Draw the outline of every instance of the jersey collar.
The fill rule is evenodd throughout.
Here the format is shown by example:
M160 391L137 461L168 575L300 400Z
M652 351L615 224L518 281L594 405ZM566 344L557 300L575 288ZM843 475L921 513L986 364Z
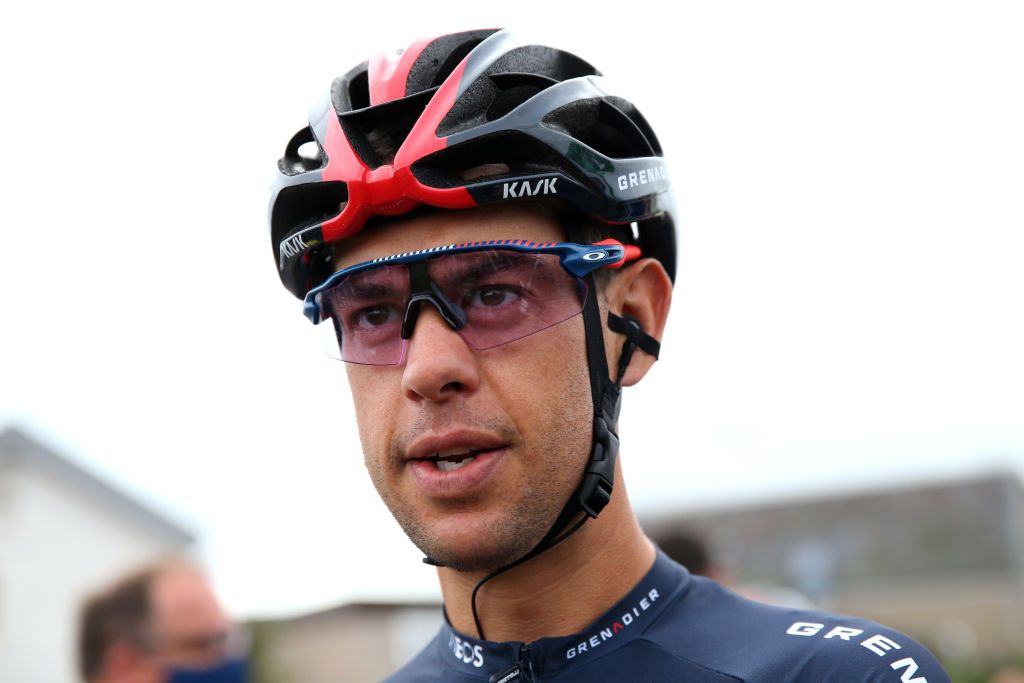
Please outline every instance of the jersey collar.
M686 590L690 577L686 569L672 561L659 549L652 567L639 583L617 603L585 629L574 635L540 639L531 643L481 641L465 635L453 628L446 620L434 642L439 656L448 667L474 680L498 681L513 673L518 666L529 666L536 675L553 675L562 670L607 654L639 638L664 610ZM521 677L512 676L504 683L518 683Z

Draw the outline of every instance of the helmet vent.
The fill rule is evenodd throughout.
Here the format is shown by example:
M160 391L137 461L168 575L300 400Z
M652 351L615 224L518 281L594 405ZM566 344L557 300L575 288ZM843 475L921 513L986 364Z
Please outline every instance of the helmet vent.
M295 134L289 142L284 155L278 162L279 170L287 176L293 176L320 168L324 165L323 153L315 139L311 128L306 127Z
M336 216L340 213L348 199L347 185L339 181L326 181L289 186L282 189L274 203L271 221L272 240L275 246L284 238L298 229L321 223Z
M526 73L500 73L489 77L498 91L485 115L486 121L492 121L505 115L543 90L558 83L556 80L542 75Z
M403 98L368 108L341 114L339 119L346 136L353 148L364 164L371 168L377 168L383 165L392 163L396 154L436 90L435 88Z
M663 151L653 130L639 110L631 103L623 98L612 96L607 96L604 101L626 116L635 124L651 147L656 155L663 155Z
M551 84L582 76L601 75L590 64L569 53L543 46L532 45L517 48L505 53L486 69L480 78L476 79L459 98L441 122L437 131L439 136L447 136L469 129L487 122L489 113L507 88L511 90L530 84L537 89L535 94ZM522 95L509 94L507 103L498 103L496 111L511 111L509 104L516 105L523 103Z
M601 154L614 159L621 159L655 155L655 149L635 122L621 110L603 98L591 98L570 103L552 111L543 118L542 123L546 126L567 134Z
M406 80L406 94L413 94L439 86L449 77L461 61L478 45L485 39L497 31L494 29L471 31L441 36L429 43L413 63Z
M355 75L348 83L349 98L352 110L363 109L370 106L370 100L368 74L368 70L362 70Z
M299 157L308 161L319 161L321 154L319 146L315 141L309 141L300 145L297 151Z
M341 77L334 80L331 86L331 100L336 112L346 112L365 108L370 106L370 101L368 75L368 62L363 62Z
M413 164L412 171L418 180L433 187L448 188L472 184L474 180L493 180L498 178L561 172L582 182L588 182L577 169L565 163L565 159L545 144L530 135L517 131L504 131L472 139L468 141L436 152Z
M537 45L530 45L516 48L501 56L485 72L486 77L501 73L527 73L543 76L559 82L573 78L600 74L593 66L573 54L549 47Z

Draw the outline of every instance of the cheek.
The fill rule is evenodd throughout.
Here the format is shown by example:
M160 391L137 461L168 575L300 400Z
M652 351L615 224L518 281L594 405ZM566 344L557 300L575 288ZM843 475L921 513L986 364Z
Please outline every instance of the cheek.
M568 447L567 438L581 436L589 444L593 411L583 334L582 317L541 333L533 339L527 338L524 344L513 353L513 345L499 355L495 353L494 362L481 364L485 369L489 366L501 372L488 373L490 381L502 395L505 406L522 434L531 436L541 448L558 442L562 448Z
M365 458L369 461L371 455L387 445L380 442L393 432L391 421L396 412L395 407L388 397L399 393L399 387L391 385L397 381L392 376L393 372L380 368L346 364L346 371L353 402L361 442Z

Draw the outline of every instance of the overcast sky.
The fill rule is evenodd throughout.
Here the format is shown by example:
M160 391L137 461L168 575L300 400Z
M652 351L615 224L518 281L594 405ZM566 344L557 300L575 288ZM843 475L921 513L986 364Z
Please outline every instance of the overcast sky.
M378 51L427 35L482 26L509 25L570 49L598 66L640 107L660 135L679 200L681 252L673 315L656 371L626 395L621 428L626 476L634 503L645 513L882 485L1002 468L1024 469L1024 200L1024 10L1018 2L680 2L670 16L649 5L521 2L494 11L493 3L447 2L398 8L381 3L167 4L158 12L148 3L20 3L0 25L5 103L0 113L3 237L0 426L17 425L200 535L203 553L230 608L239 615L292 613L354 599L434 596L434 577L377 500L363 469L343 367L323 354L299 304L277 282L265 223L268 186L276 160L330 80Z

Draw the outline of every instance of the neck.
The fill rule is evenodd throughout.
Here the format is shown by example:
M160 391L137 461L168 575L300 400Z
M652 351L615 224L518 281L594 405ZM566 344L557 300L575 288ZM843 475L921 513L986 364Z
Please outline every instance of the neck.
M569 539L485 583L477 595L477 610L488 640L531 642L539 638L567 635L581 631L633 588L652 566L655 553L653 546L643 533L630 506L621 475L621 465L616 465L616 482L611 501L596 519L589 520ZM464 633L478 636L472 615L471 594L476 584L487 573L459 572L449 568L438 568L438 574L447 615L453 627Z

